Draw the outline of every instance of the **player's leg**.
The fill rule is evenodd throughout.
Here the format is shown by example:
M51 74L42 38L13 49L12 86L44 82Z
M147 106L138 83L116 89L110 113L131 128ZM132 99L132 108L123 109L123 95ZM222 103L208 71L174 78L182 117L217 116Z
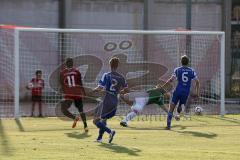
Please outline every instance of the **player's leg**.
M160 105L159 105L163 111L166 111L164 112L168 113L169 106L165 105L166 104L162 104Z
M43 117L42 110L42 97L40 96L39 95L38 99L39 113L39 117Z
M132 95L131 97L132 93L127 93L125 94L120 95L121 99L126 103L131 106L135 103L135 98L131 99ZM133 110L130 111L132 112L129 112L125 118L120 122L120 125L124 127L127 127L127 121L129 120L126 120L130 117L131 117L130 119L134 118L135 117L137 113Z
M93 120L93 122L99 129L99 134L96 140L98 142L102 142L102 138L104 134L105 130L105 127L102 126L106 126L106 121L108 120L104 119L96 118ZM101 123L100 125L98 121L101 121Z
M185 108L185 115L188 116L189 116L190 112L190 107L194 100L195 99L191 96L190 95L186 103Z
M182 108L184 105L184 108L188 98L188 94L184 93L182 93L179 97L179 101L177 109L177 116L176 114L175 118L178 122L180 119L180 113L182 112Z
M185 107L185 116L188 117L190 113L190 109L191 105L192 104L197 100L197 96L192 93L190 93L189 98L188 96L187 101Z
M110 128L106 126L106 120L112 118L114 115L115 117L116 111L116 105L109 106L110 108L106 110L103 108L105 104L106 106L107 104L103 102L101 103L100 103L96 110L95 114L95 118L94 118L93 122L99 129L99 135L97 139L98 142L101 141L102 135L103 137L104 132L107 132L109 135L109 142L110 144L115 134L115 131L110 129Z
M31 113L31 117L35 116L34 115L35 108L36 100L35 96L33 94L32 96L32 104Z
M120 122L120 125L124 127L128 127L127 126L128 121L129 121L135 118L139 112L140 113L144 108L144 105L145 107L148 101L148 97L136 97L135 100L135 102L131 108L131 112L129 112L125 118Z
M86 116L84 112L83 111L83 105L81 97L80 99L78 99L74 100L75 107L78 109L80 116L83 122L85 132L88 132L88 128L86 120ZM76 125L73 127L74 128Z
M118 104L114 105L110 108L112 108L110 112L108 110L107 114L106 111L103 115L102 113L102 119L106 119L104 120L110 119L115 116L116 112L117 105ZM114 137L116 132L108 127L107 128L107 123L104 124L105 123L101 122L106 126L105 127L104 126L105 130L109 135L109 141L107 142L111 143Z
M96 125L97 128L99 128L99 134L96 140L96 142L101 142L102 140L103 135L106 130L108 130L108 132L112 132L107 129L109 128L106 128L106 120L101 119L101 117L103 109L103 102L101 102L101 104L100 102L96 108L94 115L93 124Z
M182 110L182 106L184 106L186 109L186 102L187 104L189 94L182 94L179 100L179 105L177 111L179 114L180 114ZM180 106L180 107L179 108L179 106Z
M113 130L108 127L107 128L107 123L105 123L105 128L108 129L110 130L109 131L112 131L110 132L108 132L108 131L107 129L106 131L109 135L109 141L107 142L111 143L114 137L116 132L114 131L116 130ZM105 116L104 115L103 119L107 119L106 120L111 118L115 116L116 112L116 107L118 106L115 106L114 109L115 110L113 110Z
M39 117L43 117L42 110L42 102L40 101L38 102L39 110Z
M179 103L177 108L177 112L179 115L182 111L182 105L183 104Z
M73 101L69 99L67 100L65 100L61 101L61 112L67 117L74 120L76 116L74 115L70 112L69 111L68 109L70 108Z
M107 127L106 120L108 119L95 118L93 121L93 122L99 129L99 134L96 141L99 142L103 141L102 140L102 139L104 132L107 132L109 135L109 142L110 144L115 134L115 131L110 129L111 128Z
M107 132L109 135L109 143L111 143L113 139L113 136L114 138L116 132L115 131L110 129L111 128L108 128L106 123L107 119L103 119L97 118L99 119L94 119L93 123L99 128L99 134L96 140L97 142L101 142L102 140L102 139L104 132Z
M176 91L174 91L173 94L172 99L170 103L169 108L167 119L167 127L165 128L170 129L171 127L171 121L173 116L173 112L178 101L179 101L179 97Z
M176 121L180 121L180 114L182 110L182 104L180 103L178 103L177 110L177 112L175 116L174 116Z
M32 118L34 116L35 104L37 102L33 101L32 102L31 115Z
M126 116L120 123L121 126L126 127L129 125L127 124L128 122L129 121L133 119L133 118L137 116L138 112L139 111L133 110L130 111L132 112L129 112Z
M167 119L167 129L170 129L171 127L171 121L173 116L173 112L175 108L176 105L175 104L171 102L169 106L169 109Z
M98 129L99 127L99 134L96 140L96 142L102 142L102 138L105 131L105 129L106 128L102 127L102 125L105 126L107 125L104 123L101 124L103 125L99 124L98 124L101 119L101 114L103 106L103 102L102 102L100 103L99 103L95 110L93 121L93 124L97 126Z

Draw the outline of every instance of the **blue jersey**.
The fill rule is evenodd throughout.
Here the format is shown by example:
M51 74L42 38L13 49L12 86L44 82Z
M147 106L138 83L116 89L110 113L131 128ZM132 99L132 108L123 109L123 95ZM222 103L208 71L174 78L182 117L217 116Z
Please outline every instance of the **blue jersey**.
M196 72L192 69L192 68L183 66L181 67L175 68L174 71L173 76L177 78L178 82L177 86L176 87L175 91L180 92L184 92L188 94L190 90L191 86L191 81L196 78L197 78Z
M183 66L175 69L174 70L173 76L177 78L178 82L178 83L173 93L172 98L172 103L176 105L179 101L179 105L185 104L183 105L185 105L188 98L191 86L191 81L196 78L197 78L196 73L192 68Z
M111 100L116 100L117 103L117 96L120 91L121 90L126 87L127 87L127 84L125 78L120 74L116 72L107 72L109 73L104 73L98 85L104 87L107 92L106 91L106 96L108 96L104 98L111 98Z

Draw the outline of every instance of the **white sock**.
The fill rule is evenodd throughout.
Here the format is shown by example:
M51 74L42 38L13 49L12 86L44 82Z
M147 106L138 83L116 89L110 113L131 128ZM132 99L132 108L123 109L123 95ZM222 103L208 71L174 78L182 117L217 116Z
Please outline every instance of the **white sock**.
M122 122L126 122L126 123L131 120L138 115L136 113L132 111L133 112L128 113L126 117L122 120Z

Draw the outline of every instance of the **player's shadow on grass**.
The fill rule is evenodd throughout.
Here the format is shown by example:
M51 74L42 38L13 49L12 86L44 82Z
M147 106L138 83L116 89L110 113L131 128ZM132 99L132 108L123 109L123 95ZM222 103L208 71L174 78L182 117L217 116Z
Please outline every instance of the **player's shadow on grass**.
M31 130L27 128L25 131L26 132L49 132L53 131L51 132L62 131L70 131L74 129L71 128L58 128L54 129L56 128L50 129L33 129Z
M202 116L196 116L192 117L192 120L200 122L207 124L211 123L208 121L210 120L207 120L203 118L200 117Z
M135 130L164 130L164 128L158 127L148 127L150 128L144 127L137 127L130 126L126 127L123 128L122 126L121 129L126 129L126 130L130 129Z
M148 127L150 128L144 127L135 127L130 126L126 127L126 129L141 130L166 130L166 128L164 127L159 127L161 126L157 127ZM187 129L186 128L186 126L179 125L175 125L171 127L173 128L177 128L181 130Z
M2 123L2 121L0 118L0 140L1 144L0 149L0 154L2 154L7 156L11 156L12 154L12 152L9 145L9 140L5 132L4 127Z
M90 137L92 135L88 135L90 134L83 132L85 133L81 133L74 131L76 132L69 133L65 133L68 137L78 139L82 139Z
M240 125L238 124L240 124L240 120L238 119L231 118L227 117L223 117L211 116L206 116L206 117L220 120L230 122L236 124Z
M186 126L178 125L174 125L170 128L176 128L181 130L185 130L187 127Z
M217 134L213 133L207 133L192 131L175 131L181 134L191 135L197 137L207 138L211 139L217 137Z
M139 156L139 154L137 153L141 152L141 150L136 148L132 148L132 149L122 146L115 144L111 143L113 144L100 143L99 147L100 146L106 148L116 153L123 153L127 154L131 156Z

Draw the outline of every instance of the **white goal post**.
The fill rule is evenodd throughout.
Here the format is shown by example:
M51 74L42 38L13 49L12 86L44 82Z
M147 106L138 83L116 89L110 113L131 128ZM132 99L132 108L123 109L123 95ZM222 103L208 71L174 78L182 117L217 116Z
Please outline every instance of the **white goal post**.
M169 30L165 31L159 30L154 31L130 30L107 30L85 29L62 29L40 28L15 28L13 33L14 41L13 43L14 59L14 117L26 116L30 113L25 113L24 105L30 105L25 101L30 94L22 88L32 76L35 70L39 69L43 70L43 77L46 83L43 100L46 105L45 111L50 116L54 116L54 105L61 99L61 95L55 90L52 77L53 73L62 63L66 57L74 57L79 66L77 66L84 76L83 83L90 88L94 87L99 79L101 74L108 70L108 61L111 56L119 56L126 66L121 66L120 71L129 79L129 83L134 84L135 82L140 86L144 85L143 89L148 89L155 85L159 77L163 82L170 76L173 69L179 65L179 59L181 55L186 54L190 56L191 65L196 71L200 79L201 87L201 97L190 104L191 108L197 105L203 106L204 110L210 114L219 114L223 116L225 113L225 33L214 31L181 31ZM129 108L123 105L119 109L119 114L125 114ZM146 114L162 113L150 110L157 107L153 106L146 109ZM89 65L96 62L100 62L98 68L90 69ZM157 76L157 80L152 80Z

